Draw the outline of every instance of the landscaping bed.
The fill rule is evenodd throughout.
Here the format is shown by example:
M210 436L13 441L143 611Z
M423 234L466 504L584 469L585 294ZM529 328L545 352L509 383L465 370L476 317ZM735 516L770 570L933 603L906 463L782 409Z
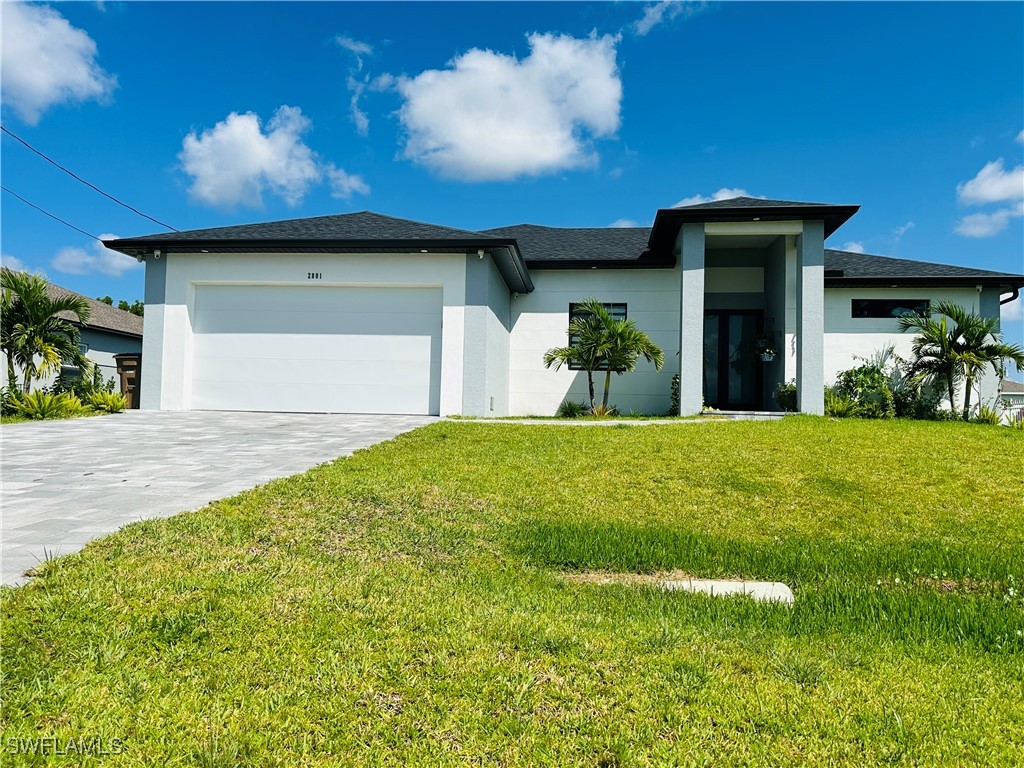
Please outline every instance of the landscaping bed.
M646 428L546 429L542 426L442 422L322 467L174 518L137 523L75 555L46 563L28 587L2 591L3 738L121 738L124 751L102 759L107 765L851 765L1015 765L1024 751L1024 509L1024 436L1020 431L958 423L844 420L794 416L777 422L713 422ZM635 577L616 583L564 575L593 572L777 580L794 588L793 606L666 591ZM5 754L5 764L31 764L32 758Z

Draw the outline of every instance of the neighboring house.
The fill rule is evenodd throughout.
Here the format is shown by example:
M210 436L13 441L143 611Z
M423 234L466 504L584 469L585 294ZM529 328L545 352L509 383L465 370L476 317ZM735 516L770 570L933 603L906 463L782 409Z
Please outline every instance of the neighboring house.
M98 367L105 381L114 378L116 390L121 385L113 355L125 353L141 354L143 345L143 318L50 283L47 288L52 298L73 295L80 296L88 302L91 313L89 321L83 325L72 312L63 312L57 315L79 328L81 347L86 357ZM43 387L51 385L57 376L50 375L38 381L34 386ZM0 365L2 371L3 385L7 385L6 362ZM19 380L24 373L18 368Z
M548 348L564 345L573 304L592 295L638 324L665 352L666 366L658 373L649 363L614 381L611 401L621 409L663 414L669 408L671 376L679 372L682 413L698 413L704 403L723 409L778 409L771 395L779 382L796 379L801 412L823 413L823 386L862 356L893 342L899 354L909 355L912 334L901 334L895 317L941 299L953 300L983 315L999 317L1000 296L1024 287L1024 276L825 249L824 243L859 207L739 198L658 211L652 228L556 228L524 224L474 233L366 212L111 240L106 246L146 261L146 326L142 408L172 410L239 410L490 415L552 414L563 399L585 400L587 379L582 371L545 369L541 358ZM983 380L983 399L996 397L996 378ZM758 353L767 345L778 354L765 363Z
M999 387L999 399L1008 420L1013 421L1019 421L1024 420L1024 383L1014 381L1006 379L1001 379Z

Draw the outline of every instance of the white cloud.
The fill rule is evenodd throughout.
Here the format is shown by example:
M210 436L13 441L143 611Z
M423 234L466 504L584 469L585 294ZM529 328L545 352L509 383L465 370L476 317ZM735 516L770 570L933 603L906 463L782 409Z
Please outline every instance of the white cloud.
M407 134L403 155L445 177L468 181L505 180L595 165L598 157L589 145L589 139L612 136L619 129L622 87L615 55L619 37L591 35L587 38L535 33L528 36L530 55L522 59L488 50L473 49L453 59L445 70L427 70L414 77L397 78L396 85L404 101L398 114Z
M116 85L116 78L103 70L96 61L97 45L86 32L73 26L52 7L21 2L4 2L0 62L3 102L13 108L24 122L34 125L48 108L58 103L108 99Z
M615 228L631 228L640 227L639 223L635 220L623 218L620 218L611 223L608 227Z
M366 87L365 82L358 80L350 75L346 80L346 85L351 95L349 111L351 119L358 134L364 137L368 135L369 125L369 119L366 113L359 105L359 101Z
M844 245L843 250L854 253L865 253L864 245L862 241L849 241Z
M1018 200L1024 198L1024 164L1010 170L1004 169L1004 160L1000 158L986 164L973 179L957 184L957 193L960 203L979 205L987 203Z
M959 234L966 237L982 238L993 236L1005 230L1012 219L1024 216L1024 201L1013 206L1003 208L987 213L977 213L968 215L962 218L958 223L955 231Z
M98 273L117 278L128 272L141 269L143 265L134 258L107 248L96 240L88 250L80 247L68 247L60 249L51 261L51 265L59 272L78 275L94 274ZM104 240L115 239L118 235L102 233L99 237Z
M1002 207L993 210L966 215L956 224L955 232L966 237L981 238L993 236L1005 230L1012 219L1024 216L1024 164L1008 170L1004 166L1003 157L986 164L974 178L956 185L959 203L970 205L1001 203Z
M1017 135L1016 140L1019 143L1024 144L1024 130L1020 130L1022 131Z
M633 24L633 30L637 36L645 36L656 26L663 22L672 20L678 17L689 18L705 10L708 6L708 2L683 2L676 0L666 0L645 6L642 18Z
M1002 323L1019 321L1024 319L1024 296L1019 296L1013 301L1000 305L1000 319Z
M356 58L358 65L358 70L362 70L362 57L372 54L373 48L370 44L360 41L345 35L339 35L335 37L335 41L339 46L353 54Z
M14 271L26 271L28 268L26 264L16 257L4 253L0 253L0 267Z
M912 221L907 221L904 225L898 226L893 229L893 234L897 241L903 237L907 232L915 227L915 223Z
M179 158L183 169L191 178L190 194L198 201L219 207L230 208L241 205L258 207L262 205L264 191L276 195L292 206L299 204L311 186L320 181L326 173L335 187L334 178L342 171L329 164L324 166L313 150L303 142L302 136L310 128L310 122L297 107L283 106L277 110L264 131L259 117L254 113L237 114L233 112L223 121L197 135L195 130L185 138ZM361 179L354 175L358 182L347 187L352 193L369 189Z
M351 95L349 109L350 117L359 135L364 137L368 135L369 119L365 111L359 106L359 102L367 86L368 76L361 79L356 77L363 69L363 57L373 54L373 47L368 43L358 40L346 35L337 35L334 40L339 46L352 54L355 60L355 66L351 68L346 81L346 87Z
M681 200L671 207L680 207L715 201L730 199L740 197L755 197L759 199L767 199L762 196L758 196L750 195L745 189L739 188L721 188L710 196L705 196L701 194L696 194Z
M361 176L348 173L342 169L336 167L332 164L328 164L325 168L325 173L330 183L332 197L347 200L354 194L369 195L371 190L369 186Z

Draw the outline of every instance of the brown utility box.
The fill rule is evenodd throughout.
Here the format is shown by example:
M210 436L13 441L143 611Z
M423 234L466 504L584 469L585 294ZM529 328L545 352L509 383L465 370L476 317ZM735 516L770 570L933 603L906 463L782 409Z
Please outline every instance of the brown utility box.
M132 409L139 409L139 404L141 377L141 354L135 353L126 353L114 355L116 365L120 380L120 390L127 400L127 408Z

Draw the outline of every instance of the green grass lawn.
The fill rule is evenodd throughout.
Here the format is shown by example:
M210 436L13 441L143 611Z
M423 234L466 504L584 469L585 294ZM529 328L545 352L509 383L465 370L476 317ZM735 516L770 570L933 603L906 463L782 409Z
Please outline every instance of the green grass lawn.
M720 422L610 428L440 423L345 459L172 519L136 523L72 556L47 563L30 586L2 592L3 744L5 752L17 737L122 739L126 750L103 764L150 766L442 765L549 766L1020 765L1024 739L1024 433L995 426L791 418L778 422ZM797 593L794 607L665 592L651 587L567 582L560 573L592 570L650 572L675 569L698 575L785 580ZM4 765L31 764L32 759L4 753Z

